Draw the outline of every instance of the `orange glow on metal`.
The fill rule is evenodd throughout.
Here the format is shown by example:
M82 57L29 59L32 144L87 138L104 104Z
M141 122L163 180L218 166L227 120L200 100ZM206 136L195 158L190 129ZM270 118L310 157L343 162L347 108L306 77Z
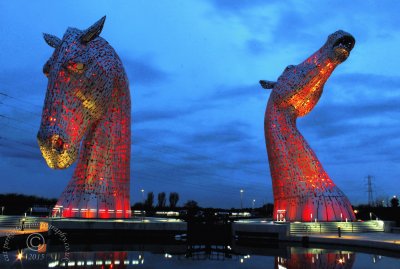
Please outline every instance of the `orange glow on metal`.
M307 115L316 105L322 94L324 85L335 68L349 56L349 52L353 48L354 40L350 35L342 31L338 31L330 36L324 46L299 65L287 67L276 83L260 83L267 88L272 88L265 115L265 137L273 186L274 202L274 217L278 216L277 209L286 210L286 220L291 221L341 221L342 219L355 220L354 212L348 199L343 193L333 182L323 168L317 157L297 128L296 124L297 118ZM343 53L343 48L348 53Z

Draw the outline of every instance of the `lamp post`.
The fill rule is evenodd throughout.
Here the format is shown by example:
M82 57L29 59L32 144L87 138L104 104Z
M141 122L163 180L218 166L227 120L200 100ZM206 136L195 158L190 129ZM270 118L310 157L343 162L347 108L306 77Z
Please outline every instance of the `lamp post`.
M252 209L254 210L256 199L253 199L252 202Z
M142 204L143 202L142 210L141 215L142 213L142 223L144 220L144 212L145 204L144 193L144 189L141 189L142 195Z
M2 206L1 208L2 212L2 215L4 215L4 208L6 207Z
M243 210L243 194L244 190L242 189L240 189L240 193L241 203L241 210Z

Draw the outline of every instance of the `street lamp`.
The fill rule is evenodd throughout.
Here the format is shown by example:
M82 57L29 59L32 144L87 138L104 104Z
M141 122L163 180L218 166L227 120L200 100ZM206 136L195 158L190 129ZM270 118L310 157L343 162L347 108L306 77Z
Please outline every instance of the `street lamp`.
M1 208L2 212L2 215L4 215L4 208L6 207L2 206Z
M240 193L241 203L241 209L243 209L243 194L244 190L242 189L240 189Z
M143 202L142 207L142 213L141 211L142 217L142 221L144 221L144 214L145 210L144 212L145 204L144 193L144 189L141 189L142 195L142 204Z
M256 200L254 199L253 198L252 205L252 209L254 210Z

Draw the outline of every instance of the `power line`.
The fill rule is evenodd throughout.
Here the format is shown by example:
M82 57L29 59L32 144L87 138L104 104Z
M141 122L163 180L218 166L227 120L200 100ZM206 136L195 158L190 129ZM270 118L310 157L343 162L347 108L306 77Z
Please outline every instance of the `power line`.
M176 152L190 153L192 155L204 158L211 159L218 161L222 161L221 160L196 152L190 151L186 149L185 150L178 148L159 143L154 140L150 140L143 138L140 139L150 144L159 145L163 147L164 148L169 149ZM34 105L36 105L32 103L17 97L14 97L10 95L3 93L0 92L0 95L3 95L8 97L11 98ZM256 173L265 172L260 170L250 169L247 168L247 171ZM41 115L38 114L34 112L27 110L25 111L35 114L36 116L41 118ZM15 106L8 104L7 103L8 106L17 108L17 109L21 108L19 106ZM135 145L135 141L137 141L132 136L133 145ZM237 168L233 163L230 167L235 169Z
M214 158L210 156L191 151L169 146L145 139L141 139L149 144L157 145L162 148L155 149L151 147L139 144L136 144L142 147L155 151L160 151L164 153L173 155L168 151L182 152L191 156L197 156L208 160L212 160L218 162L219 167L228 169L237 170L237 165L224 163L219 159ZM258 175L262 174L266 174L267 169L263 170L259 170L253 169L246 167L241 166L240 171L244 171L250 173ZM15 121L30 125L31 126L36 128L38 127L33 125L17 119L4 115L0 115L0 117L6 118ZM21 100L20 98L16 98L12 96L2 93L1 94L6 96L10 98ZM131 139L134 141L136 139ZM28 103L30 102L25 101ZM14 106L17 108L19 107Z
M189 176L192 177L196 176L189 167L183 167L176 163L169 162L159 159L154 158L147 155L139 161L145 161L149 160L158 165L161 164L172 167L181 173L185 176ZM243 181L241 178L234 177L230 175L226 176L218 175L220 174L208 172L209 170L204 169L204 171L202 171L200 175L203 177L212 177L221 179L225 181L229 179L231 182L240 183ZM10 139L8 139L8 140L21 145L24 146L32 147L32 145L31 144L23 143L23 142ZM176 159L176 160L180 160L180 158L175 156L172 157ZM147 147L145 147L155 151L157 150ZM199 173L199 170L196 170L195 173ZM181 164L184 164L188 162L186 162L181 162ZM13 127L12 125L8 124L8 126ZM219 167L224 167L221 165L219 165ZM7 138L3 136L3 138L7 139Z
M18 97L12 96L4 92L0 92L0 95L5 97L8 98L13 99L18 101L23 102L27 104L32 105L37 107L41 107L41 106L28 101L24 99Z
M153 144L158 145L164 148L168 148L174 150L172 151L177 151L192 154L190 155L201 157L206 159L213 160L219 162L222 160L214 158L210 156L191 151L185 150L184 150L177 148L158 143L154 141L146 140L148 139L140 138L150 144ZM261 173L265 173L266 170L259 170L241 167L241 171L245 171L259 175ZM231 165L224 163L224 166L227 168L236 170L237 168L238 167L233 164ZM147 146L139 145L142 147L146 147ZM147 147L148 148L152 150L154 150L154 149ZM164 152L168 154L168 152L164 151Z
M177 167L177 164L175 163L168 162L158 159L156 159L152 157L146 156L145 159L141 159L141 161L150 160L154 161L154 163L161 163L165 164L169 166ZM205 170L206 171L202 171L202 175L208 175L220 178L224 180L228 180L227 176L222 176L215 173L212 173ZM229 180L238 182L242 182L243 180L235 177L229 176ZM185 170L189 170L190 173L191 171L191 169L189 168L183 167L179 167L179 169ZM260 172L256 175L260 176ZM186 162L182 162L182 164L184 163L188 163ZM196 174L198 171L199 170L196 170ZM176 156L175 158L177 158Z
M237 165L233 164L228 164L221 162L221 160L206 155L191 151L179 149L175 147L168 146L145 139L142 139L145 141L149 144L153 144L161 146L161 148L155 149L150 146L140 145L138 146L146 148L150 150L158 152L162 152L166 154L171 154L172 156L171 150L177 152L185 152L183 153L188 154L191 156L198 156L208 160L216 161L218 165L219 168L225 168L230 169L237 170ZM258 170L246 168L242 166L240 170L242 172L246 172L255 174L258 176L261 174L267 174L265 170ZM8 116L2 115L0 115L2 117L7 119L25 124L29 124L28 123ZM4 95L10 98L18 99L21 100L21 99L2 93ZM30 124L29 123L30 126L35 127L37 127ZM17 127L18 129L23 130L21 129Z
M202 184L185 181L179 181L179 184L188 185L197 189L209 192L217 192L221 194L227 195L228 192L231 196L231 197L236 195L239 191L232 190L236 188L231 186L231 189L229 185L224 186L223 190L217 189L215 185L206 184L206 185ZM139 170L138 172L133 174L133 177L138 177L138 180L148 179L149 180L162 183L171 184L171 179L164 179L158 174L153 173L149 173L147 170L143 171ZM7 138L2 136L0 140L6 140L13 143L25 146L29 146L32 150L18 149L32 154L38 153L33 151L32 145L18 141ZM257 189L247 186L245 189L252 192L262 192L262 190ZM197 175L191 175L191 178L196 178L204 179L204 175L201 174ZM215 175L210 174L208 178L219 177Z
M0 104L2 105L6 105L4 106L10 107L15 109L22 110L30 114L31 115L33 115L41 118L41 115L36 112L34 112L30 110L25 109L25 108L13 105L11 105L7 103L1 102L0 100Z
M197 156L209 161L217 162L219 168L224 168L236 171L239 169L233 164L228 164L221 162L221 160L199 153L165 145L145 139L141 139L148 144L160 146L157 148L140 144L135 144L141 147L157 152L161 152L172 156L176 159L182 159L174 153L179 152L187 154L190 156ZM232 182L239 183L243 181L241 178L235 178L229 175L227 176L222 176L217 174L204 171L200 174L196 174L190 173L192 169L185 167L178 167L176 172L182 173L179 177L186 177L203 179L204 177L221 179L226 180L228 179ZM167 183L171 183L171 179L162 180L159 175L144 173L140 170L139 174L140 178L151 178L152 181L157 181ZM209 192L212 191L220 192L220 190L216 190L214 186L205 186L201 184L191 183L184 180L182 184L188 185L188 184L198 189L202 189ZM243 171L255 174L259 176L267 173L266 171L244 168L243 165L240 169L241 173ZM162 163L162 164L176 168L176 164L153 158L146 156L146 158L158 164ZM4 115L0 115L1 119L2 118L29 125L33 127L37 127L20 120ZM2 93L0 93L1 95L30 104L30 102ZM8 123L7 126L25 131L24 129L12 125ZM233 194L231 195L237 195L235 190L224 190ZM14 143L27 146L32 146L27 144L15 141ZM18 108L20 107L7 104L6 106ZM254 188L245 187L250 191ZM35 116L42 117L35 113ZM147 171L146 166L143 170ZM257 192L258 188L253 190ZM32 153L31 151L23 150ZM25 111L29 112L28 110L24 109Z
M28 146L30 148L35 148L36 150L36 147L30 144L19 141L14 140L7 138L3 136L0 136L0 140L5 140L19 144L26 146Z
M369 206L373 206L374 204L373 195L372 182L372 178L374 178L370 175L368 175L367 178L368 181L367 182L368 201Z
M203 172L200 174L189 174L186 172L191 170L187 168L178 167L171 163L147 157L147 159L152 159L156 164L162 163L168 166L175 168L177 178L200 178L202 181L205 177L210 178L214 178L228 180L231 182L239 183L244 181L243 180L231 177L222 176L217 174ZM163 180L160 176L160 174L155 174L145 173L142 171L138 171L137 177L142 178L151 179L152 182L157 181L167 183L171 183L170 179ZM179 184L191 185L191 186L202 189L206 191L214 191L218 192L221 190L215 190L215 186L203 185L185 181L179 181ZM23 150L30 153L37 153L33 151L34 147L30 144L4 137L0 137L0 139L7 140L14 143L19 144L25 148L27 147L31 150ZM258 191L246 185L245 189L249 191ZM151 170L152 167L146 168L146 166L142 167L147 171ZM235 195L236 191L231 191L231 194ZM219 180L214 180L217 182Z
M2 118L14 121L19 122L23 124L28 125L35 128L39 127L37 126L36 126L30 123L20 120L7 116L0 114L0 118Z

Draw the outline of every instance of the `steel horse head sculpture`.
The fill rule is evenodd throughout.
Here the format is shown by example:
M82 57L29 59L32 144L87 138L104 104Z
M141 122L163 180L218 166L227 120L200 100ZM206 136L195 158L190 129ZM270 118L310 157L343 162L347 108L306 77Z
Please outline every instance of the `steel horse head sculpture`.
M266 143L273 185L274 203L274 218L279 219L278 212L285 214L284 219L291 221L335 221L356 220L349 200L333 182L323 168L316 155L296 127L297 118L308 114L315 106L321 96L325 83L335 68L341 63L346 60L354 46L355 40L351 35L343 31L337 31L329 36L327 41L322 47L303 62L297 65L289 65L276 82L260 80L262 87L272 90L266 109L264 125Z
M59 199L53 211L53 215L61 215L65 217L100 218L127 218L131 217L130 202L130 184L131 106L128 80L120 59L114 50L100 35L105 21L104 17L84 31L73 28L68 28L62 39L44 33L44 38L47 44L54 48L54 52L43 68L43 72L49 78L40 127L37 137L42 154L49 167L56 169L64 169L68 167L78 159L77 165L72 178Z

